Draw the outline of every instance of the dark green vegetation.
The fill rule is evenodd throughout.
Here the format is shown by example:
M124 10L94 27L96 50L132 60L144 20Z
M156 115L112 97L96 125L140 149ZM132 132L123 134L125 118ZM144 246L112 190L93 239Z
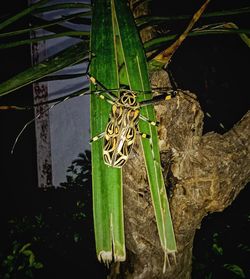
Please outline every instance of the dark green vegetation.
M89 274L95 278L101 278L101 274L105 275L105 267L96 260L91 204L91 193L90 152L88 151L84 154L80 154L68 169L67 181L62 184L63 188L59 189L50 188L46 190L34 188L27 191L27 195L21 194L13 207L13 211L4 213L5 220L1 217L1 237L2 239L0 253L0 278L6 279L39 278L76 278L80 275Z
M194 245L193 262L193 279L226 278L230 279L245 278L249 278L250 274L249 261L250 252L249 231L250 214L249 211L249 202L248 198L250 194L249 188L247 188L238 196L231 206L221 213L215 213L204 219L200 230L196 233Z
M74 278L79 274L92 274L93 278L104 278L107 271L96 259L92 218L91 201L91 171L90 152L86 151L77 158L68 169L66 181L61 184L64 188L58 189L39 190L35 188L20 195L12 209L12 212L2 214L1 223L2 241L0 253L0 278L15 278L19 279L26 278L43 278L53 276L65 279L70 277ZM201 230L197 232L194 248L193 269L193 279L214 278L225 278L229 279L246 278L250 275L248 260L250 255L249 234L249 224L250 218L248 201L249 189L246 189L236 200L233 205L221 213L211 215L203 222Z

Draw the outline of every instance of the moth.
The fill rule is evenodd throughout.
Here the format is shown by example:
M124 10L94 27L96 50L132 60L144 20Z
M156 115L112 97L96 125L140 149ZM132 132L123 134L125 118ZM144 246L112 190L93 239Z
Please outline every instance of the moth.
M176 95L176 91L169 90L164 94L156 96L149 100L137 102L137 96L134 91L126 89L121 89L119 92L119 97L117 97L109 91L101 84L92 77L90 77L92 83L96 85L100 85L107 94L107 97L99 93L96 93L100 98L108 101L112 105L109 119L105 131L92 138L91 142L96 141L103 137L104 138L103 155L104 163L111 167L118 168L122 168L127 161L133 147L137 135L140 134L142 138L148 138L150 141L150 136L144 133L140 133L138 127L138 123L140 119L147 122L151 125L158 126L159 123L151 120L141 115L140 110L141 107L159 102L163 100L168 100Z

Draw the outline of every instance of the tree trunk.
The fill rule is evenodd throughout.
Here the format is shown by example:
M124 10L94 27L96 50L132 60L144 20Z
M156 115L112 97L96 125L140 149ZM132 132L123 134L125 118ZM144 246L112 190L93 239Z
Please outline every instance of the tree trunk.
M127 163L123 169L124 197L125 231L126 238L127 258L126 262L121 264L119 274L117 276L117 265L112 266L111 278L142 279L167 278L182 279L191 278L192 264L192 254L193 242L196 229L200 227L202 219L209 213L223 210L230 205L239 193L250 180L250 156L248 151L250 143L250 111L230 131L222 135L211 132L203 135L203 113L198 102L195 98L195 95L188 92L181 92L177 97L154 106L160 125L158 129L163 171L167 188L171 186L172 190L170 201L170 208L173 221L177 244L176 264L170 259L171 265L163 275L164 254L160 245L143 156L139 136L136 143L135 147ZM152 75L152 87L164 87L169 86L168 74L164 71L160 71ZM150 31L145 36L150 37ZM138 12L145 14L145 10Z
M248 150L250 141L250 112L231 130L223 135L212 133L202 135L202 124L203 114L197 101L186 95L182 95L166 103L156 106L157 116L160 120L159 135L162 160L163 172L167 182L171 181L173 192L170 204L177 244L177 264L168 269L166 273L162 274L163 261L164 257L159 241L147 178L141 148L139 142L130 159L124 169L124 205L126 240L126 245L128 252L128 259L123 272L123 278L190 278L191 274L193 241L196 229L200 227L203 217L212 212L224 210L236 197L250 179L250 172L249 168L250 158Z
M143 156L139 137L128 162L123 168L125 229L126 234L127 262L121 266L121 278L151 278L171 278L180 279L191 278L193 241L196 229L200 227L203 217L212 212L223 210L228 207L250 179L250 158L248 150L250 141L249 133L250 129L250 111L231 130L223 135L211 132L202 136L203 114L199 104L191 93L186 92L178 97L155 106L157 117L161 124L159 128L159 137L164 177L167 185L173 187L170 204L177 244L176 264L171 260L172 266L163 274L163 267L164 255L159 240ZM166 73L160 71L161 79Z

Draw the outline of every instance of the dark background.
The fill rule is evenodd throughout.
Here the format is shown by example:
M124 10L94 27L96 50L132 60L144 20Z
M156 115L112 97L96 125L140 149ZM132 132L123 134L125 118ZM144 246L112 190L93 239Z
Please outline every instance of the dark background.
M104 267L98 263L95 256L91 209L91 192L90 177L84 190L78 185L66 185L66 190L52 190L44 191L37 188L35 135L33 125L26 129L16 146L14 154L10 155L10 150L17 135L22 128L33 116L33 112L7 111L0 111L1 145L0 221L2 245L0 249L0 270L8 270L6 266L2 269L2 264L7 255L11 255L14 245L14 241L23 244L31 242L33 251L38 259L44 264L44 269L33 271L33 278L43 278L55 275L61 278L78 278L75 274L86 274L91 270L93 278L104 278L106 271ZM249 49L237 35L211 35L187 38L174 55L168 68L171 72L179 88L186 89L196 93L203 109L213 115L212 119L205 118L204 132L212 131L223 132L218 123L222 122L228 130L249 110L249 70L250 60ZM194 267L193 278L244 278L224 268L224 264L233 264L242 268L246 276L250 277L249 260L249 187L246 187L239 195L232 205L223 212L210 215L204 219L201 228L196 234L194 248ZM29 46L12 49L0 50L1 65L0 70L0 78L1 82L30 66L30 50ZM185 1L177 0L169 2L166 9L166 1L154 1L152 12L158 15L169 15L192 14L200 7L198 1ZM0 104L32 104L32 97L31 86L28 86L0 99ZM249 6L249 1L212 1L205 12ZM249 28L249 14L238 16L232 16L225 18L214 18L214 22L232 21L242 28ZM4 7L1 7L1 14L5 15L20 10L25 7L27 1L6 1ZM187 24L187 19L179 22L169 22L168 28L172 31L180 34ZM27 25L27 20L20 20L13 28L20 28ZM209 20L201 19L196 26L206 24ZM27 278L25 274L19 272L17 278ZM77 217L82 211L86 215L81 218ZM83 209L78 203L84 202ZM80 240L75 241L77 233ZM39 241L33 240L35 235Z

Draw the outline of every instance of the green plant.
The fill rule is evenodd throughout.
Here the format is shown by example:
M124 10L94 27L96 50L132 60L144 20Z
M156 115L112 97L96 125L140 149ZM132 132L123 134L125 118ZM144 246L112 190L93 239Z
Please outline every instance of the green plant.
M232 208L227 209L223 214L223 224L220 220L218 214L214 216L209 216L205 223L207 223L205 227L209 227L209 231L204 228L196 237L201 239L197 240L200 244L196 244L194 247L193 270L192 278L196 279L205 278L230 278L234 279L239 278L247 278L249 275L248 261L250 249L248 243L247 221L248 211L246 205L248 202L247 200L234 205L239 211L242 210L240 220L234 220L232 212L234 212ZM240 241L236 236L240 226L246 227L240 235ZM199 249L201 245L202 249Z
M3 261L2 264L2 268L4 271L3 275L3 279L26 278L34 278L36 270L44 268L42 262L38 261L35 256L35 254L32 250L31 247L32 243L26 243L24 244L13 240L12 245L10 252Z
M80 187L84 187L85 182L87 185L91 180L91 155L89 150L86 150L85 153L81 153L79 154L77 159L73 160L72 164L68 167L67 172L66 178L66 182L62 182L61 181L60 186L67 188L71 188L76 187L76 188Z

